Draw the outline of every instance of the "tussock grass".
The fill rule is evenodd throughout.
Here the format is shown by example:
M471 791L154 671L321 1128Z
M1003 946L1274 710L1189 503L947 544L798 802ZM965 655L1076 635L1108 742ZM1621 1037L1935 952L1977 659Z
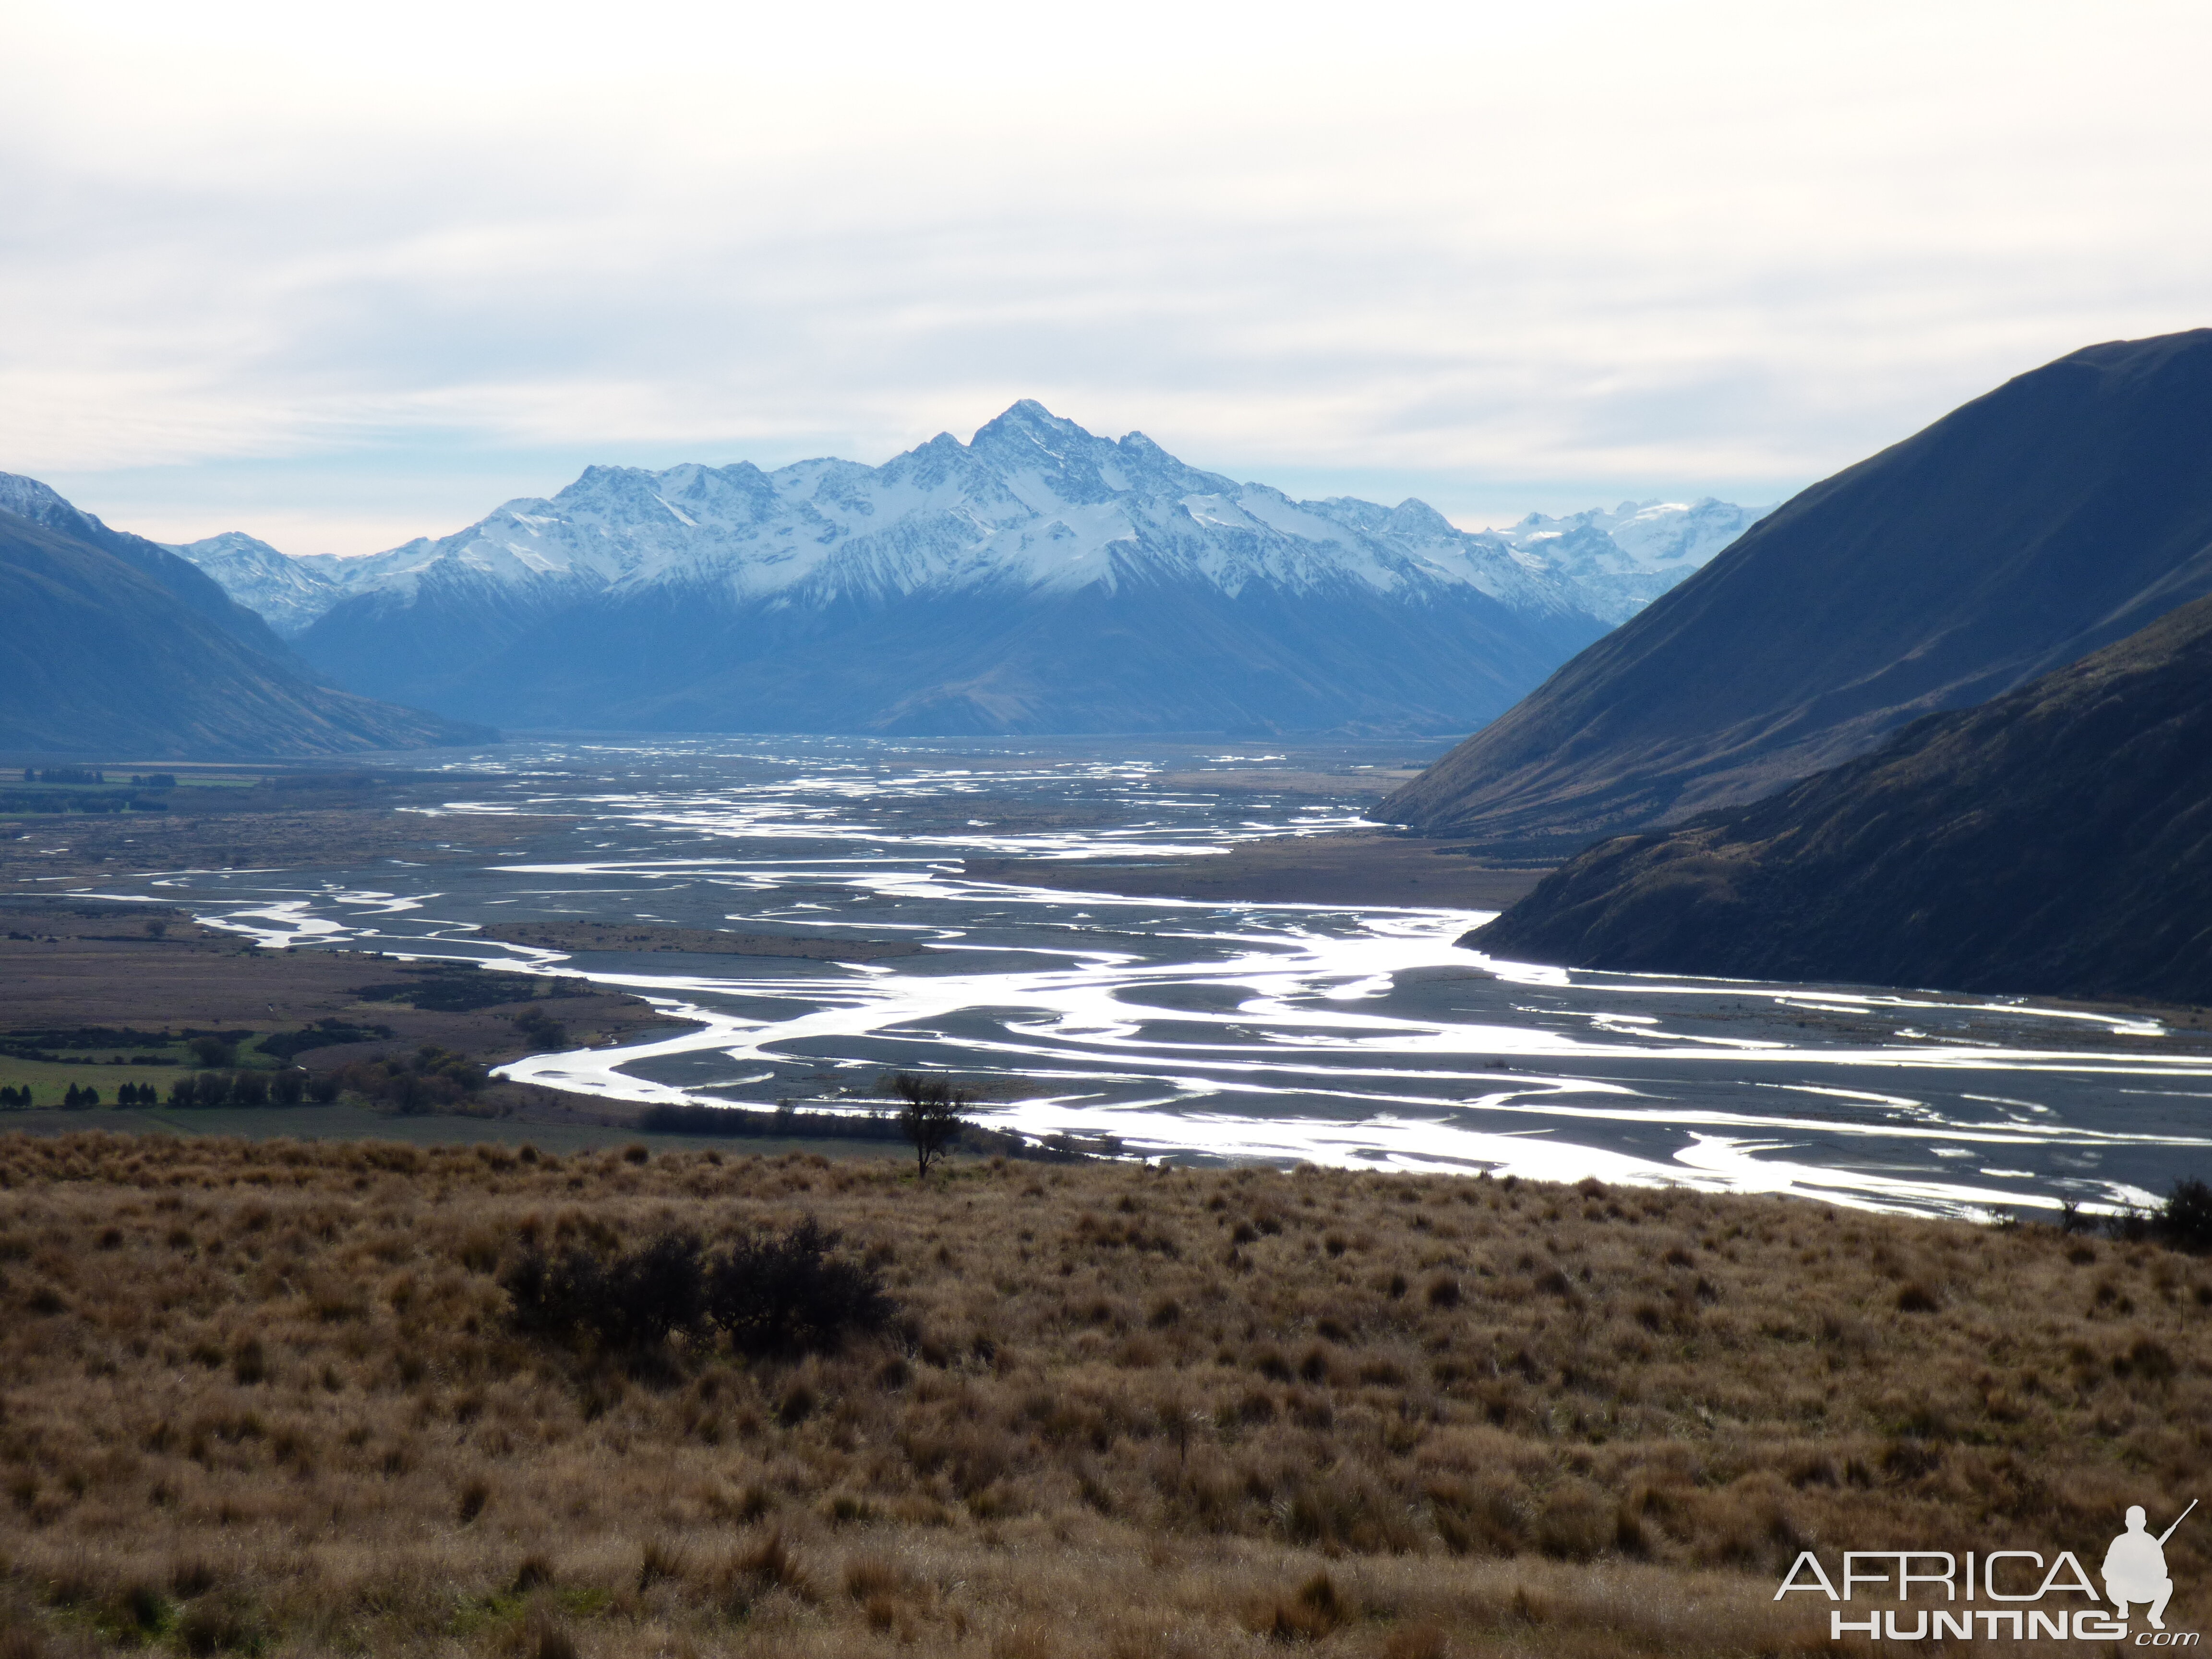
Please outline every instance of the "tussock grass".
M357 1651L542 1656L945 1654L1158 1659L1307 1651L1357 1656L1752 1654L1828 1646L1808 1602L1774 1607L1775 1578L1800 1547L2098 1548L2130 1502L2172 1515L2212 1470L2212 1267L2155 1245L1862 1215L1796 1201L1348 1173L956 1164L921 1184L898 1162L331 1144L82 1135L0 1138L0 1651L13 1659L149 1646L186 1653ZM708 1326L641 1353L517 1329L500 1276L532 1251L628 1250L677 1232L723 1252L815 1218L879 1273L898 1307L890 1328L823 1354L750 1358ZM2209 1554L2187 1527L2167 1547L2185 1625Z

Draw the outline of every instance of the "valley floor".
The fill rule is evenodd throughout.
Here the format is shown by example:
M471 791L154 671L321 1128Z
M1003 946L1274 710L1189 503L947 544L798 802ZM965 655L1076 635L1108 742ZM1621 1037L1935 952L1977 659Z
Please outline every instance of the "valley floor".
M170 1084L212 1063L191 1053L188 1032L222 1032L235 1053L219 1066L272 1074L283 1061L323 1072L355 1061L411 1057L428 1044L483 1066L548 1047L624 1041L668 1023L640 999L574 981L487 975L477 995L424 995L422 969L375 954L263 951L161 907L81 902L0 908L0 1046L53 1056L49 1060L0 1051L0 1082L30 1088L33 1106L56 1106L71 1083L92 1089L111 1107L122 1084L151 1085L166 1099ZM495 1083L476 1097L484 1115L515 1110L550 1092ZM266 1040L288 1037L283 1054L256 1052Z

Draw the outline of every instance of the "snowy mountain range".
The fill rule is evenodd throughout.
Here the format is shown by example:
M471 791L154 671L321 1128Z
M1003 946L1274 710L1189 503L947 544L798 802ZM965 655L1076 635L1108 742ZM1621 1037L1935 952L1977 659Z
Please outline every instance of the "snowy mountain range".
M1692 503L1624 501L1610 513L1597 508L1558 519L1533 513L1499 534L1519 552L1540 558L1549 569L1571 580L1585 599L1585 607L1608 623L1621 623L1715 556L1773 507L1747 508L1706 496Z
M293 559L236 532L178 548L341 683L504 725L640 729L936 732L1172 730L1462 731L1496 715L1627 610L1718 550L1743 512L1723 503L1648 504L1554 521L1534 516L1507 532L1463 532L1416 500L1392 508L1344 497L1310 502L1188 466L1138 433L1108 441L1025 399L962 442L945 434L878 467L823 459L765 472L751 465L590 469L553 498L512 501L468 529L366 557Z

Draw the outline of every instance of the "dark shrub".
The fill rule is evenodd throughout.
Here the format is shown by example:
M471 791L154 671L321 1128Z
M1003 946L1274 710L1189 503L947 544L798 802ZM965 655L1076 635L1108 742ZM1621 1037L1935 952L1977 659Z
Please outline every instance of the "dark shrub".
M560 1049L567 1045L568 1035L566 1026L540 1009L531 1007L512 1017L519 1032L534 1050Z
M434 1045L423 1045L412 1058L390 1056L348 1061L330 1073L336 1091L348 1091L395 1108L403 1115L425 1115L449 1107L483 1087L488 1079L483 1069L463 1055ZM317 1092L313 1097L321 1103L325 1097Z
M2212 1249L2212 1185L2197 1177L2179 1177L2156 1217L2157 1230L2163 1241L2174 1248L2200 1252Z
M732 1138L757 1137L896 1140L904 1136L898 1119L886 1115L836 1110L810 1112L785 1108L774 1111L756 1111L733 1106L710 1106L664 1103L647 1108L635 1126L649 1133Z
M695 1336L719 1328L737 1351L752 1357L784 1356L833 1350L849 1334L884 1328L896 1311L873 1268L832 1253L837 1240L810 1218L781 1238L743 1240L720 1255L709 1255L692 1234L668 1233L635 1251L608 1256L574 1245L556 1257L534 1244L525 1249L499 1279L511 1298L511 1320L519 1330L558 1340L588 1340L608 1352L640 1352L679 1333Z
M589 1337L606 1349L629 1352L650 1346L678 1332L694 1333L704 1323L706 1268L699 1240L689 1234L668 1234L631 1253L605 1258L581 1246L572 1247L555 1259L534 1246L526 1249L500 1281L510 1294L515 1325L527 1332L559 1338Z
M713 1264L708 1299L711 1316L740 1353L759 1356L830 1351L847 1335L883 1329L896 1311L876 1272L863 1263L832 1254L839 1239L809 1216L780 1240L752 1239L736 1245Z
M264 1054L280 1060L292 1060L301 1053L319 1048L391 1038L394 1034L392 1027L380 1024L355 1024L326 1017L300 1030L274 1034L262 1038L258 1045Z
M2156 1219L2154 1215L2130 1204L2118 1211L2108 1213L2103 1218L2103 1228L2108 1238L2124 1243L2140 1243L2150 1237L2154 1229Z
M672 1333L696 1331L708 1315L706 1290L708 1267L698 1239L688 1234L667 1234L610 1265L609 1290L623 1299L627 1311L609 1328L610 1338L616 1346L642 1346Z

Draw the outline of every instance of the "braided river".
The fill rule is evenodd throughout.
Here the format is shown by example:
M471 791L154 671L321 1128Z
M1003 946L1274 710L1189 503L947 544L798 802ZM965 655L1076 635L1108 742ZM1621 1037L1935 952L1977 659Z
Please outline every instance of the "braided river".
M598 738L523 741L472 754L385 757L455 774L449 807L422 811L425 857L323 870L149 872L106 889L166 900L269 945L472 959L625 988L686 1022L651 1042L532 1057L508 1075L622 1100L832 1109L890 1067L944 1069L996 1085L981 1120L1027 1135L1114 1136L1130 1156L1451 1171L1799 1194L1849 1205L1981 1216L2154 1202L2179 1174L2212 1173L2212 1050L2142 1014L2037 1000L1593 972L1495 960L1453 943L1486 914L1464 910L1119 897L963 874L969 859L1127 863L1134 855L1203 856L1244 839L1349 830L1377 793L1360 774L1431 758L1443 745L1236 740ZM483 940L484 926L580 918L925 945L922 954L871 960L555 951ZM483 812L559 818L516 848L469 847Z

